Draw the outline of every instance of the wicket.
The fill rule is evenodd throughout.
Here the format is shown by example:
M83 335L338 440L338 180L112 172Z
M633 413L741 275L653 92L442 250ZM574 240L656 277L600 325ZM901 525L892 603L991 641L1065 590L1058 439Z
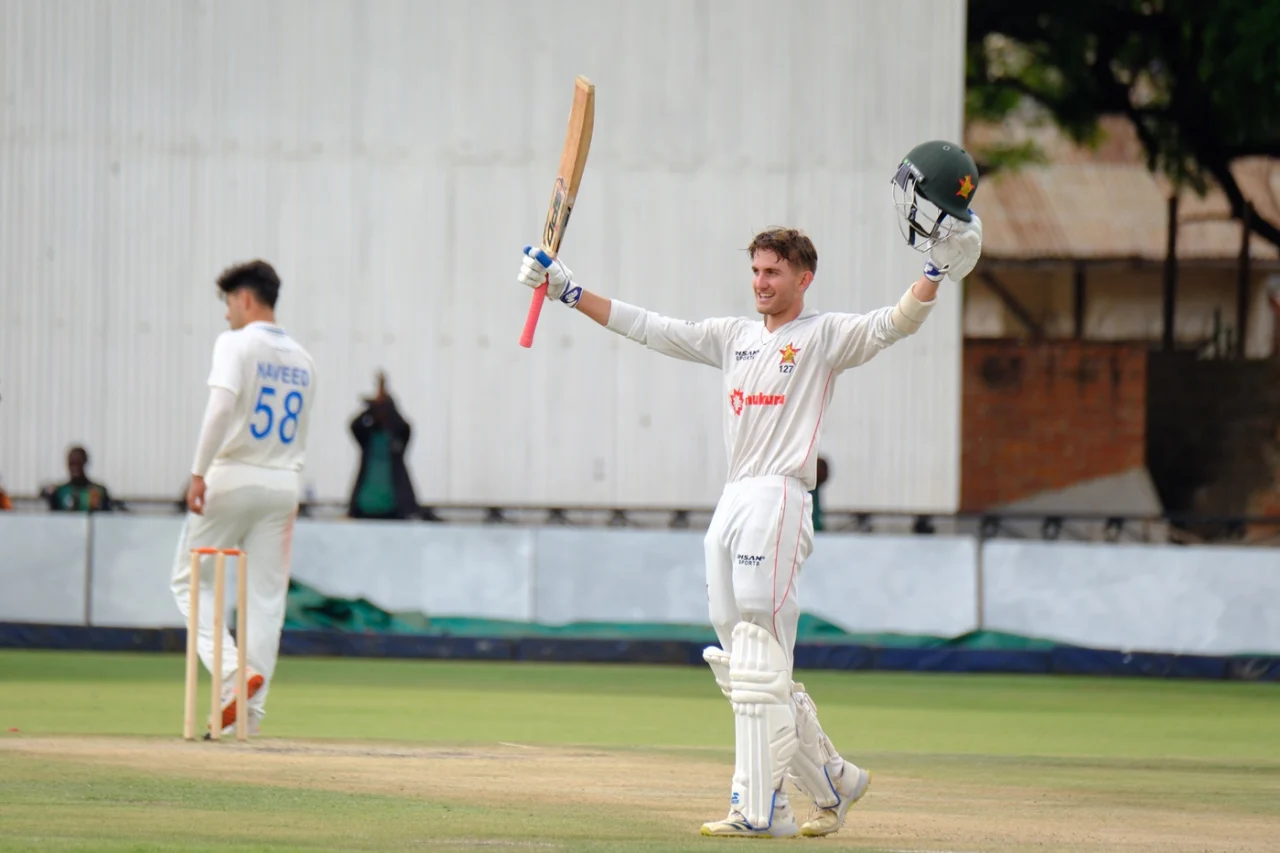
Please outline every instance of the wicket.
M221 699L223 636L225 612L225 558L237 558L237 593L235 646L237 651L236 688L236 739L245 742L248 736L246 650L247 624L247 554L239 549L193 548L191 554L187 631L184 739L195 740L197 692L199 666L198 643L200 579L201 557L215 555L213 621L213 639L211 693L211 722L207 739L220 740L222 723Z

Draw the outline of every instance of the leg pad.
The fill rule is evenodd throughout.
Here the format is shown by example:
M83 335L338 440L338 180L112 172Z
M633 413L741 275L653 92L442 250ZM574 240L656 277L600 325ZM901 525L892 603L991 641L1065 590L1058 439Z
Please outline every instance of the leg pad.
M776 794L780 791L787 768L797 748L797 735L791 695L790 669L785 650L767 630L755 624L741 622L734 627L729 671L730 697L735 713L736 754L733 799L744 818L752 827L763 829L770 827Z
M799 790L813 799L816 805L822 808L831 808L840 804L840 795L830 778L829 771L839 768L839 756L830 740L822 729L818 719L816 706L801 684L792 684L792 691L794 700L798 746L789 768L788 777Z
M718 686L726 699L732 700L730 678L730 654L717 647L711 646L704 649L703 658L711 668Z

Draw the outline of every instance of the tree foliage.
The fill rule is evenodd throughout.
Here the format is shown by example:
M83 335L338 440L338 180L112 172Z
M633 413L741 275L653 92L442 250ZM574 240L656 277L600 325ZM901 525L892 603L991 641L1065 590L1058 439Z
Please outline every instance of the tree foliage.
M1095 142L1100 115L1123 114L1133 123L1151 169L1163 172L1178 184L1204 191L1211 180L1223 189L1234 217L1242 217L1246 201L1229 167L1235 159L1252 156L1280 157L1280 0L969 0L966 107L970 118L999 119L1030 100L1043 107L1070 137L1081 143ZM1254 215L1248 219L1252 230L1280 248L1280 224Z

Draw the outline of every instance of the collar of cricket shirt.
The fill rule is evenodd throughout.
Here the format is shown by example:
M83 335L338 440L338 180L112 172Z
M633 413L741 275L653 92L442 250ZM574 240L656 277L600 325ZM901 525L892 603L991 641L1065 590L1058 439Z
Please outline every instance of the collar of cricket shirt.
M807 306L797 317L771 332L767 328L763 319L760 322L760 339L762 343L768 343L782 333L795 325L797 322L809 319L819 314L819 310Z

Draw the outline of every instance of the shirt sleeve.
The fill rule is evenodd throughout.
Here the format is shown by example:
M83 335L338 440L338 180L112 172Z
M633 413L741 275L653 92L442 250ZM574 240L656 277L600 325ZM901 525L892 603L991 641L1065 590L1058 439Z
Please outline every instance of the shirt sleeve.
M741 321L737 318L714 318L698 321L688 321L669 318L615 299L612 300L608 328L614 332L639 343L656 352L679 359L705 364L719 368L723 366L727 343L736 324Z
M213 353L211 370L207 382L210 387L223 388L238 396L241 390L242 376L240 353L236 336L232 331L220 333L215 342Z
M217 452L224 444L234 418L235 394L223 387L215 386L211 388L200 435L192 467L192 474L201 477L205 476Z
M909 289L895 306L884 307L865 314L827 313L821 336L823 349L830 366L838 372L856 367L869 361L882 350L916 332L930 313L936 301L920 302Z

